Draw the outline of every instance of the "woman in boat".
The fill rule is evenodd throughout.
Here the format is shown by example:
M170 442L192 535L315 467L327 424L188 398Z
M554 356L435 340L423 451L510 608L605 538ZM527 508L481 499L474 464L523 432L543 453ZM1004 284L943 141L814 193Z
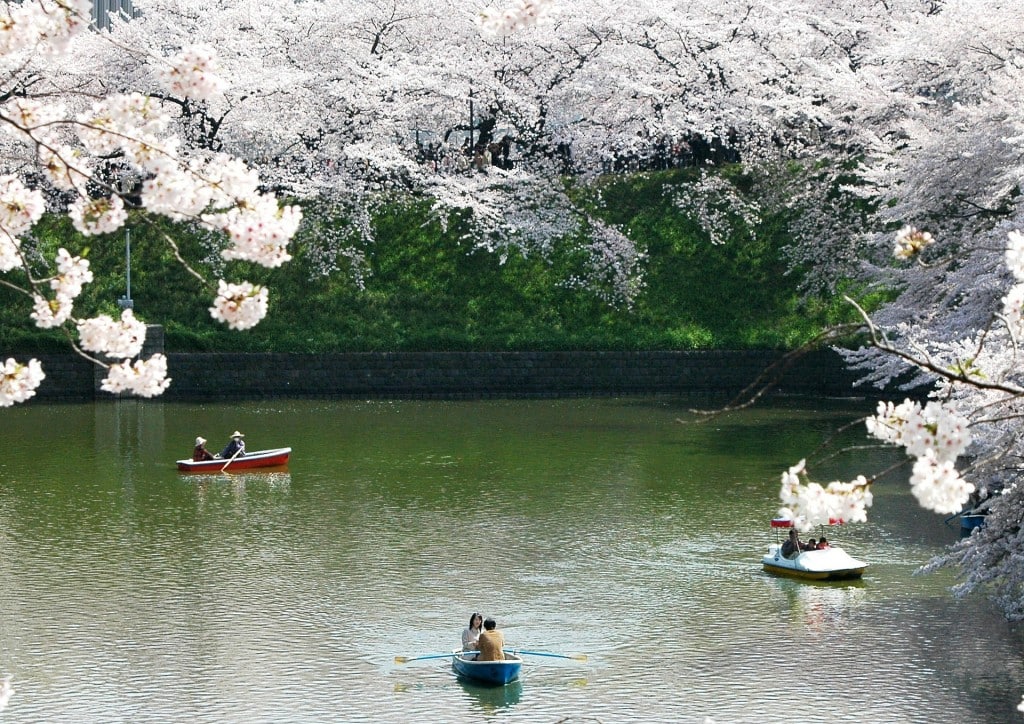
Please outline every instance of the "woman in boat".
M201 461L212 460L215 456L207 450L205 447L207 440L201 436L196 438L192 461Z
M462 649L465 651L474 650L478 650L478 640L482 631L483 616L479 613L472 613L468 627L462 633Z
M224 459L230 459L235 457L244 455L245 450L244 435L240 432L236 430L232 435L228 444L220 454L220 457Z

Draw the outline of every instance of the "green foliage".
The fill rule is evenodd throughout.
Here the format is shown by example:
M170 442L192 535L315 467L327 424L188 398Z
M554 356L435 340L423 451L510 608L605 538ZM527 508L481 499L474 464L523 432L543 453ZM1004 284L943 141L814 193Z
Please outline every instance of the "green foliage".
M769 220L755 235L712 246L698 226L668 200L664 187L691 181L691 170L610 178L597 192L575 193L574 200L591 214L625 231L646 253L644 289L631 309L613 309L590 293L568 287L564 281L581 272L580 239L563 239L547 257L511 254L503 262L500 255L477 249L463 237L457 217L444 230L425 201L413 199L382 205L374 220L374 241L356 249L368 259L363 289L345 272L322 276L322 248L313 254L314 235L327 228L349 228L348 219L318 217L309 234L296 242L293 261L274 271L220 260L208 236L185 227L131 224L132 295L137 316L165 326L168 351L265 351L308 352L394 350L622 349L792 348L815 336L822 327L852 318L849 306L832 299L801 299L797 277L787 276L780 250L787 241L777 220ZM48 218L36 233L39 248L49 259L60 245L79 255L86 249L96 278L76 304L77 315L118 314L117 299L125 293L124 236L83 240L63 218ZM181 267L162 235L173 237L185 258L205 260L192 266L213 281L224 267L227 279L245 279L271 287L269 316L253 330L234 333L210 318L208 309L214 290ZM16 351L67 349L60 334L44 333L25 324L31 305L25 296L0 287L0 349ZM745 180L733 169L737 185Z

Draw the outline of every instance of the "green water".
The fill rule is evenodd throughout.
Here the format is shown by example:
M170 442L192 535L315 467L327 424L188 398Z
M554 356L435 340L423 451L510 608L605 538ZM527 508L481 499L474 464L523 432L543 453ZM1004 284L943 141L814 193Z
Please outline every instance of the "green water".
M406 402L280 401L208 405L126 401L89 405L31 406L0 410L5 452L0 464L0 673L12 672L17 692L0 720L14 722L258 722L674 721L759 722L1012 722L1024 685L1024 639L982 600L955 601L947 593L951 575L914 576L915 568L956 537L956 531L917 507L897 477L877 484L871 523L839 530L831 537L871 565L862 583L812 584L771 577L760 571L782 470L808 454L837 426L871 410L865 403L821 405L793 402L736 413L696 426L685 402L664 400L564 400L556 401ZM528 657L520 683L484 690L456 680L444 658L399 665L393 659L454 649L471 611L496 616L509 644L531 650L588 654L587 662ZM290 445L295 450L288 472L182 476L173 465L202 434L216 450L236 428L245 432L249 450ZM874 472L893 459L893 452L861 451L832 458L820 472L825 479ZM859 427L844 442L866 443Z

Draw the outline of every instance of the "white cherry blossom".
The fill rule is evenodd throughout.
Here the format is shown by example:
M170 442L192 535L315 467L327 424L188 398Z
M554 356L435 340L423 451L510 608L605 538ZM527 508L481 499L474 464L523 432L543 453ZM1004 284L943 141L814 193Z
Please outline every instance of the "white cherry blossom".
M45 210L45 201L40 191L27 188L18 177L12 175L0 176L0 236L6 236L11 240L24 234L40 219Z
M870 484L864 476L859 476L850 482L832 481L825 486L809 480L802 482L801 478L807 478L805 459L782 474L782 486L780 492L780 499L784 506L778 512L779 516L791 520L798 530L807 531L817 526L838 521L843 523L864 522L867 518L866 509L871 506L873 499L870 489Z
M218 294L209 310L213 318L227 323L230 328L241 330L251 328L264 318L268 309L268 292L266 288L246 282L235 284L220 280L218 284Z
M10 237L4 234L0 233L0 272L10 271L21 266L22 262L19 252L20 248L20 241L16 238Z
M35 359L30 360L27 364L21 364L13 358L9 358L0 367L0 407L5 407L25 401L35 395L36 389L45 377L39 361ZM4 702L2 686L0 688L0 710Z
M0 114L12 122L4 127L8 133L21 140L54 142L62 122L67 118L67 108L63 102L44 102L36 98L15 97L0 106Z
M222 252L223 258L253 261L269 268L274 268L291 259L286 247L296 232L302 217L301 210L296 206L279 207L274 198L263 195L244 209L234 209L225 214L214 217L203 217L219 225L230 235L233 245Z
M38 153L40 165L49 181L57 188L68 191L77 191L84 194L86 185L92 176L93 170L91 161L87 159L81 149L62 144L53 147L40 145Z
M121 228L127 219L127 214L123 202L119 196L115 195L107 198L80 198L71 204L69 211L69 215L78 231L87 236L111 233Z
M486 35L501 36L509 35L515 32L545 22L555 4L552 0L517 0L514 4L502 10L491 8L486 8L479 13L477 20L482 33Z
M912 492L922 506L937 513L944 514L955 514L962 510L970 495L975 489L974 485L964 480L957 471L953 460L939 460L930 448L914 463L910 483Z
M101 382L101 389L113 393L127 393L145 397L153 397L162 394L170 384L171 380L167 376L167 358L162 354L154 354L149 359L132 362L128 360L109 366L107 377Z
M81 345L85 350L120 358L133 358L140 354L145 340L146 332L146 325L135 318L132 309L125 309L122 313L120 320L115 320L107 315L100 315L94 318L79 321L77 326Z
M1006 253L1006 264L1016 280L1024 281L1024 234L1017 230L1011 230L1007 235L1009 241Z
M93 281L93 274L89 268L89 262L84 258L72 255L63 247L58 250L55 260L57 268L57 275L50 280L50 286L56 296L72 300L80 295L84 285Z
M879 402L877 415L867 419L866 423L869 433L886 442L903 445L910 456L921 457L929 450L938 460L954 460L964 452L971 442L971 435L968 425L968 421L947 405L932 401L923 407L917 402L906 400L898 406L883 402Z
M912 226L904 226L897 234L895 240L894 257L902 259L908 259L918 254L925 248L934 243L932 235L928 232L919 230Z
M39 328L52 328L59 327L70 319L73 309L73 299L64 295L58 295L52 299L48 299L39 295L33 295L33 311L29 314Z
M6 21L0 24L0 54L11 54L22 51L39 49L43 53L63 52L72 36L86 29L90 23L91 6L88 0L33 0L32 2L16 3L6 3Z
M227 86L226 82L218 75L219 68L214 51L209 46L195 45L182 51L168 60L168 64L160 73L161 80L171 93L199 100L206 100L221 95Z
M1002 314L1013 335L1019 335L1024 328L1024 283L1020 284L1015 284L1002 299Z

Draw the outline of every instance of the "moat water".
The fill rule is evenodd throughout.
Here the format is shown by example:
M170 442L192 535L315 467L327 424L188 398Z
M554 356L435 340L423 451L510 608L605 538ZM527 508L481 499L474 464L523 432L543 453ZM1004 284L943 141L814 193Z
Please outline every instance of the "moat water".
M862 581L819 584L771 577L760 568L782 473L847 422L872 410L866 402L783 401L693 424L687 401L650 399L419 402L275 401L196 405L127 400L77 405L32 405L0 410L5 452L0 460L0 674L13 673L16 693L0 719L5 724L48 722L699 722L1005 722L1014 720L1024 687L1024 637L982 598L952 599L952 572L915 576L915 569L957 538L958 529L915 505L901 471L877 482L869 523L835 529L832 539L871 565ZM499 689L482 688L458 681L444 658L396 665L395 657L450 652L473 610L496 618L511 647L587 656L587 661L528 656L520 681ZM294 455L286 472L194 476L177 473L173 460L188 456L197 434L219 447L236 428L245 432L249 449L292 446ZM859 449L811 468L825 480L875 472L899 457L895 451ZM868 444L860 425L837 437L834 446Z

